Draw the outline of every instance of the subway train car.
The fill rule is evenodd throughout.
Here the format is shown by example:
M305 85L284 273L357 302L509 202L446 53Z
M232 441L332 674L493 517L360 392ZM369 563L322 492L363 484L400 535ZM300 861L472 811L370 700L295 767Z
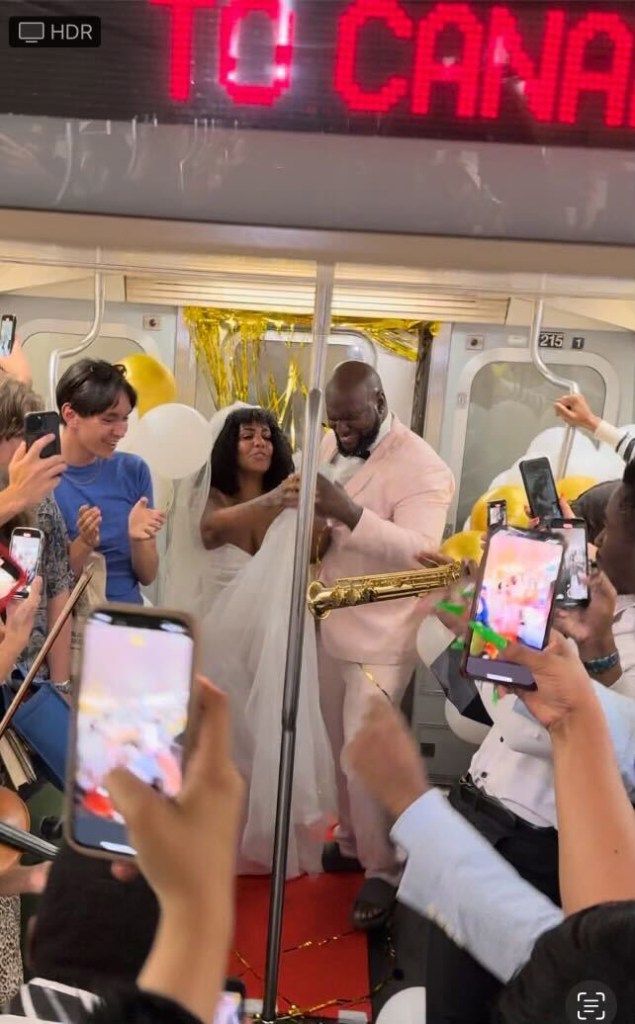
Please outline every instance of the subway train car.
M0 67L0 314L15 315L37 388L50 406L59 372L84 355L116 361L134 354L149 354L174 374L178 400L211 419L217 398L189 310L210 310L224 323L260 322L259 374L283 391L293 359L303 382L290 396L296 445L301 448L306 392L317 362L322 382L342 359L362 359L378 369L392 410L421 434L453 470L457 485L445 536L462 531L476 500L525 454L536 437L558 426L552 403L564 391L579 388L596 413L615 425L635 421L635 156L635 17L629 5L613 0L558 5L548 0L451 3L405 0L132 0L123 5L92 0L76 15L54 0L30 0L27 12L0 0L4 39ZM368 952L338 914L319 914L304 889L288 885L281 975L275 913L264 960L269 891L252 879L239 891L238 934L231 971L242 974L256 1010L265 990L264 1021L279 1015L386 1023L426 1020L421 1006L420 923L402 909L387 932L369 933ZM453 716L435 679L420 665L407 710L434 782L447 787L465 772L479 737ZM323 906L346 904L351 887L324 891ZM144 595L151 605L162 602L161 580ZM171 511L174 491L166 490L165 509Z

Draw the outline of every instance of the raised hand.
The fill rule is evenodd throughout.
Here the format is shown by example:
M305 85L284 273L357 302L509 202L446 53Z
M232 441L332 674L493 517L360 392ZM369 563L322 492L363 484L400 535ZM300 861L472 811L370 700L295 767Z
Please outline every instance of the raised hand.
M555 402L555 414L571 427L588 430L594 433L600 422L600 417L594 414L583 395L576 394L564 396Z
M356 504L341 485L333 482L322 474L318 473L316 484L315 515L324 519L331 519L346 525L352 530L357 524L364 510Z
M263 496L263 503L269 507L279 509L297 508L299 503L300 481L300 474L292 473L275 488Z
M26 598L11 601L7 607L6 614L6 622L2 639L2 645L7 645L16 657L25 649L28 644L33 628L35 616L38 610L42 594L42 578L38 576L32 583L30 592Z
M79 510L76 525L79 537L84 545L91 550L95 550L99 546L100 540L100 528L102 520L102 514L100 509L96 506L82 505Z
M386 700L378 698L373 702L362 726L344 751L344 760L350 766L372 796L381 803L395 819L430 788L422 758L416 742L403 716Z
M40 457L44 448L54 440L54 435L47 435L34 442L28 450L24 441L18 447L8 467L9 488L13 493L16 503L21 510L38 504L55 489L67 467L63 457L57 454L47 458Z
M604 572L593 572L589 578L589 605L557 610L554 623L562 633L576 641L577 645L585 645L594 640L599 641L611 634L617 599L617 592Z
M0 357L0 370L27 385L31 385L32 381L32 376L30 366L23 350L22 343L19 338L16 337L13 344L12 350L8 355Z
M128 523L129 537L131 541L143 541L153 539L164 525L167 517L165 513L148 507L149 503L147 498L143 496L133 507L130 513Z
M557 630L552 630L547 647L542 652L519 644L509 644L505 651L505 660L523 665L529 669L536 683L537 689L533 691L519 688L498 687L500 692L514 692L525 704L539 722L550 730L570 714L596 700L591 682L575 648Z

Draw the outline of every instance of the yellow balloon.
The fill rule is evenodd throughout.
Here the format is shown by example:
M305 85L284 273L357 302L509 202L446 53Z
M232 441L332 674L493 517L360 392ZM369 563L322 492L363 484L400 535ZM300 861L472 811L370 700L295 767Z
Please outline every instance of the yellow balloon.
M569 502L574 501L583 493L599 482L594 478L583 476L573 476L561 479L557 482L558 494L562 496Z
M140 353L131 355L119 361L126 369L126 377L137 393L137 407L140 417L152 409L160 405L175 402L177 393L175 377L166 366L150 355Z
M505 485L496 488L479 498L472 509L470 522L472 529L483 531L487 530L487 502L505 500L507 504L507 521L510 526L521 527L526 527L530 524L525 511L527 499L524 487L516 485Z
M440 552L447 557L459 561L466 560L480 562L483 553L482 542L484 536L483 532L475 530L461 532L454 535L447 539L443 544Z

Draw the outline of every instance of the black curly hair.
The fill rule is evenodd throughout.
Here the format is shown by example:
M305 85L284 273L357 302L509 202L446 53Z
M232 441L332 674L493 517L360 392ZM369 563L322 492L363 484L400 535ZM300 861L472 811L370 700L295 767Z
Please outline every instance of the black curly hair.
M271 491L290 475L294 469L291 446L271 412L260 408L246 408L236 410L228 416L211 453L211 487L229 497L235 496L239 491L238 465L237 454L241 426L259 424L266 427L270 430L273 449L271 464L264 476L263 485L265 493Z

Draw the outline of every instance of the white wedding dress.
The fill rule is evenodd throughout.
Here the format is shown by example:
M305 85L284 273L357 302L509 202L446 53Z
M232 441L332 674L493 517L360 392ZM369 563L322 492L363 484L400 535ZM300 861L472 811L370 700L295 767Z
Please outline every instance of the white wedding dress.
M164 570L162 599L167 605L194 613L200 621L200 670L228 694L231 708L234 758L247 784L247 801L238 868L240 873L268 873L272 863L282 725L281 721L297 518L296 511L284 511L272 524L258 553L253 556L229 543L209 553L202 548L198 532L203 494L209 493L209 477L186 488L179 487L169 547L171 556ZM315 630L312 618L306 617L298 707L290 837L288 851L287 878L321 871L321 852L327 827L336 814L336 793L331 748L320 711Z

